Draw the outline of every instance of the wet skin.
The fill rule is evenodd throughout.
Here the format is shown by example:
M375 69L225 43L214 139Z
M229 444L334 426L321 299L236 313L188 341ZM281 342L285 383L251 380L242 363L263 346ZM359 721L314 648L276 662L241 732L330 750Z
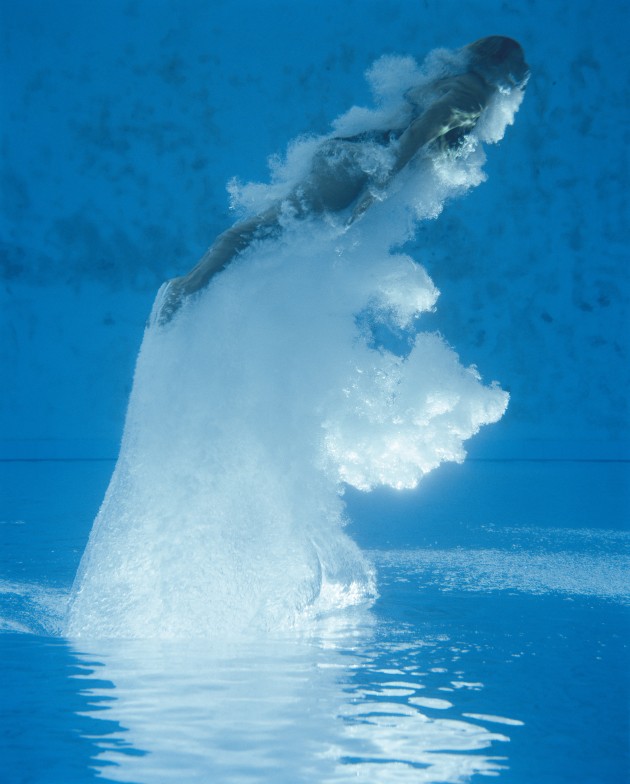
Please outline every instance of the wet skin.
M407 97L415 110L407 127L326 140L314 154L310 173L289 195L262 213L237 223L219 236L197 264L188 274L173 279L163 286L157 313L157 323L168 323L189 296L205 288L212 278L255 241L278 235L281 231L280 217L283 210L289 210L299 218L326 213L339 213L354 206L347 221L348 225L360 217L376 199L373 191L385 189L392 178L409 164L420 150L432 146L442 150L457 147L472 129L498 88L521 86L526 80L529 72L521 46L511 39L499 36L490 36L463 47L469 65L464 73L439 80L422 87L414 101L414 89L410 90ZM380 144L391 149L393 163L386 175L378 179L361 168L359 161L361 146L367 142ZM432 97L430 105L422 111L418 105L429 91Z

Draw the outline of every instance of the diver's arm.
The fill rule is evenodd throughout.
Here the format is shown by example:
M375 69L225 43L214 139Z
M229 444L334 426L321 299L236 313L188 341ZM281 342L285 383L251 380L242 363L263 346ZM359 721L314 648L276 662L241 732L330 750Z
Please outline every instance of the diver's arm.
M165 286L157 318L158 323L163 324L168 323L179 309L187 297L205 288L214 276L228 266L235 257L244 250L262 233L266 230L272 231L278 225L279 207L274 206L263 213L238 223L221 234L194 267L186 275L171 279Z
M206 287L211 279L215 275L223 269L241 252L250 245L259 229L268 224L269 214L264 214L238 223L221 234L193 268L184 276L174 279L178 283L180 290L186 295L192 294Z
M408 164L421 149L457 128L472 129L489 101L493 90L484 80L474 73L469 73L444 81L446 92L408 126L399 138L395 148L395 160L389 175L388 182ZM350 225L362 216L379 197L369 190L359 201L346 225Z
M413 121L400 137L396 154L396 161L392 170L392 175L404 168L420 149L457 128L463 128L472 130L489 101L494 91L493 87L475 73L470 72L446 81L448 88L446 93L429 107L424 113Z
M390 174L394 175L404 168L420 149L448 131L452 115L452 110L448 96L431 106L427 111L413 121L400 138L397 146L395 163Z
M451 117L451 105L443 99L433 105L424 113L413 121L398 140L394 163L388 177L387 182L391 181L394 176L405 167L421 148L433 141L444 133ZM358 202L346 224L348 227L357 220L373 205L377 198L375 193L368 190Z

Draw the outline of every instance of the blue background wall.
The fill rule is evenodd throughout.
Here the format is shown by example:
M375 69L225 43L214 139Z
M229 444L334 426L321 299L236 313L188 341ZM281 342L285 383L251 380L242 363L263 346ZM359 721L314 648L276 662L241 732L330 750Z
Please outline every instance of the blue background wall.
M231 222L225 184L234 175L243 180L266 179L266 159L300 132L325 132L333 118L353 104L370 101L362 72L382 53L412 54L420 59L436 46L456 47L494 32L519 39L533 71L525 102L502 143L488 150L488 181L421 228L411 253L426 266L443 295L426 328L441 330L467 363L476 363L486 380L497 378L513 395L507 416L470 444L474 454L619 456L628 437L628 280L627 263L629 92L627 3L473 0L369 0L274 2L234 0L63 0L1 0L1 41L1 354L2 402L0 434L3 456L116 455L143 325L161 281L192 266L214 237Z

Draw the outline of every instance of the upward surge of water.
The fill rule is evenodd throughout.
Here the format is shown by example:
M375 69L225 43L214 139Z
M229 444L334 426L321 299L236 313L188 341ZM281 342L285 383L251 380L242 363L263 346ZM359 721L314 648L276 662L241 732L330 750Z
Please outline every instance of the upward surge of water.
M369 600L375 593L374 571L344 530L343 483L367 490L380 484L409 489L442 461L464 459L463 442L483 425L501 418L509 396L495 384L484 386L475 368L465 368L440 336L422 331L422 313L433 310L439 293L418 262L391 249L408 239L417 220L438 217L445 200L483 182L481 143L500 140L523 95L516 89L498 95L458 156L427 155L398 177L392 192L349 229L329 218L297 220L287 216L282 236L248 249L166 326L147 328L138 359L119 459L75 581L66 631L69 635L101 637L224 635L250 629L275 629L300 624L321 613ZM409 58L382 58L368 73L376 96L377 109L354 109L335 122L335 135L347 135L393 122L404 109L404 90L449 68L451 53L435 53L422 70ZM283 163L274 162L272 185L231 185L235 206L255 214L289 191L306 171L318 140L295 141ZM389 351L379 336L395 333L403 351ZM383 148L365 146L372 166L382 165Z

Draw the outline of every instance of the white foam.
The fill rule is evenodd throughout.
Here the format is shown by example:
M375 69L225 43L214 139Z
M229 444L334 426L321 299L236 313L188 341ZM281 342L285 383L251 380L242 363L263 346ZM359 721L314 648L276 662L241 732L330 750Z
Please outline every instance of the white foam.
M464 460L464 440L502 416L509 396L495 384L484 386L475 367L462 367L454 350L439 335L422 332L421 314L433 309L439 292L416 261L390 250L410 236L416 219L439 215L445 200L483 181L483 153L474 137L461 155L420 159L396 184L386 201L373 207L349 229L329 218L299 221L286 215L283 236L247 250L165 327L148 329L138 359L119 459L75 582L66 633L94 637L215 636L251 630L300 626L325 612L368 601L375 595L374 573L368 561L343 531L344 507L340 496L345 482L363 490L377 486L412 487L442 462ZM231 184L234 203L242 212L255 212L286 193L308 168L318 140L298 139L283 161L275 160L271 186ZM409 59L391 58L375 66L370 77L380 97L377 108L341 117L335 128L377 127L384 115L407 111L395 78L404 71L401 87L418 74ZM410 351L399 357L373 339L376 324L406 333ZM426 78L448 60L443 54Z
M68 591L61 589L36 583L24 583L0 579L0 630L34 634L57 635L62 632L68 599Z
M509 551L498 549L471 549L458 548L449 550L437 549L373 552L377 564L403 569L406 575L417 573L426 584L437 584L443 590L487 591L500 590L512 590L533 594L557 593L568 596L587 596L625 603L630 601L628 578L630 571L630 557L621 553L596 554L569 552L534 552L525 550Z

